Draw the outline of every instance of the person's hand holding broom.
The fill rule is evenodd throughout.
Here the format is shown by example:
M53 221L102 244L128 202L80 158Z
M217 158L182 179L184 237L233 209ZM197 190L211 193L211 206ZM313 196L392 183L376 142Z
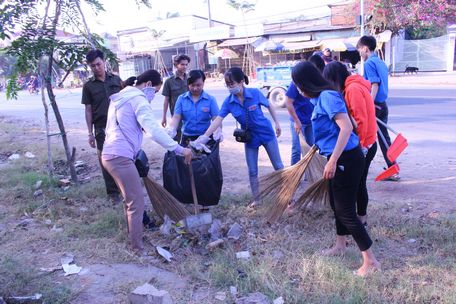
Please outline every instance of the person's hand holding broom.
M192 153L191 149L187 148L184 148L182 152L183 157L184 155L184 160L185 164L189 165L190 164L193 157L193 153Z

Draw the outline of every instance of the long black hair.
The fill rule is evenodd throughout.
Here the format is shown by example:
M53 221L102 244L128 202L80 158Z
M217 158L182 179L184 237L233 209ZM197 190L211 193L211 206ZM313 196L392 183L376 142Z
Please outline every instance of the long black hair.
M324 66L325 68L325 63L321 56L322 55L314 54L307 60L310 62L314 64L320 71L321 72L323 72Z
M315 65L309 62L299 62L292 70L292 79L296 86L309 97L312 98L318 97L322 91L327 90L333 90L333 88L329 82L324 78L318 69Z
M325 67L323 71L323 77L327 80L332 84L334 88L341 92L344 91L345 87L345 83L346 79L350 76L350 74L345 65L337 61L333 61L328 64Z
M162 78L159 72L153 69L151 69L144 72L138 76L134 76L130 77L126 80L123 83L124 87L128 86L139 85L146 82L151 81L152 86L156 86L162 84Z
M237 67L232 67L226 71L224 75L227 80L232 81L239 83L240 83L243 79L246 85L249 83L249 79L248 78L244 73L241 68Z

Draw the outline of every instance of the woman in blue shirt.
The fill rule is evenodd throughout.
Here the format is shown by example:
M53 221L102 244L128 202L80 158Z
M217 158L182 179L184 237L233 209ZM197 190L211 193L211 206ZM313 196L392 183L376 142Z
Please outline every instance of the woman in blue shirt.
M283 164L280 155L278 144L276 136L280 136L281 130L274 108L270 106L268 101L258 89L245 87L249 82L248 78L241 69L237 67L232 67L225 74L225 82L230 94L225 100L217 117L205 133L192 143L193 146L199 149L209 141L209 136L219 127L226 116L231 113L244 130L248 130L251 135L250 141L244 144L245 150L245 155L248 168L250 185L253 197L253 203L249 206L253 207L260 202L259 192L258 171L258 153L260 145L264 147L275 170L283 169ZM275 124L275 131L271 123L264 115L261 108L262 106L267 107Z
M188 75L187 81L189 90L178 97L175 107L173 116L168 133L173 138L176 136L178 127L181 120L183 120L181 144L187 146L189 141L194 140L199 136L205 133L211 123L211 120L215 119L219 112L219 109L215 98L204 91L204 86L205 76L203 71L199 70L191 70Z
M363 259L363 264L354 274L364 276L373 271L380 269L380 264L376 259L371 248L372 241L364 226L357 217L356 206L357 193L364 167L364 156L360 146L358 137L353 132L353 128L342 96L331 87L314 65L308 62L302 62L293 67L292 74L293 80L301 94L309 98L314 105L314 109L311 117L315 142L321 154L327 157L328 161L324 169L323 177L329 180L329 190L331 205L335 215L337 236L335 245L322 253L326 255L335 255L343 253L346 249L345 236L352 235L362 253Z

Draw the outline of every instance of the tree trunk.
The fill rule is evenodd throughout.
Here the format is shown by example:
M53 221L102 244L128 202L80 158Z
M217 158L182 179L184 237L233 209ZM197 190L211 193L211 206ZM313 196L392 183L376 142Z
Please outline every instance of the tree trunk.
M49 114L48 106L46 102L45 94L44 90L45 88L44 73L39 72L42 80L41 83L41 93L42 101L44 109L45 127L46 129L47 149L47 156L48 164L47 163L49 179L52 179L53 173L53 167L52 156L51 143L50 132L49 121L49 117L48 112Z
M66 156L67 158L67 163L69 167L70 171L71 179L76 184L78 181L76 170L74 164L74 154L75 148L73 148L73 154L71 151L68 143L67 136L62 118L53 92L52 85L52 59L53 53L49 54L48 67L46 74L47 74L45 79L47 91L51 106L54 112L57 123L61 134Z

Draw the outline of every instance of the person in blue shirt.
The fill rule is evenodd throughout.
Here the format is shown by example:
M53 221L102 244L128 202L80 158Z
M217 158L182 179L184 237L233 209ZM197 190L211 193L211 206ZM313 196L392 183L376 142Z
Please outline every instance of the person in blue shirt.
M337 235L335 245L322 253L326 255L337 255L346 251L346 235L352 235L362 253L363 265L353 273L359 276L365 276L371 272L380 269L380 264L376 259L371 247L372 241L364 226L357 216L356 210L357 190L360 183L364 167L364 156L360 146L358 137L354 134L344 101L340 93L334 90L329 83L311 62L301 62L292 69L292 78L301 94L309 98L314 106L311 120L314 133L315 142L321 154L327 157L328 161L324 168L323 177L329 180L329 191L331 206L335 214Z
M204 91L204 82L206 78L204 72L200 70L193 70L189 72L187 80L189 90L178 97L174 110L174 114L168 132L170 136L174 138L178 131L177 129L182 119L183 121L182 130L182 136L180 143L187 146L190 141L205 133L210 125L212 120L216 118L219 112L219 108L215 99L215 98Z
M361 57L364 61L364 78L370 82L371 82L371 93L375 106L376 117L387 124L388 120L388 108L387 104L388 92L388 76L389 74L387 64L379 58L375 52L376 46L377 45L376 40L373 36L362 36L357 43L357 49ZM378 140L383 156L388 167L392 166L396 163L390 161L387 156L387 148L382 140ZM391 144L391 140L387 129L382 125L378 123L378 128L383 135L389 147ZM392 181L397 181L401 178L397 173L388 179Z
M250 206L253 207L260 203L258 173L258 154L260 145L264 147L275 170L284 168L280 155L277 138L281 133L280 125L273 106L271 106L259 89L245 87L249 82L248 78L241 69L237 67L232 67L225 74L225 83L229 91L230 95L224 100L217 118L212 123L208 130L194 141L190 144L200 150L209 140L209 136L219 127L226 116L231 113L244 130L248 130L251 135L251 140L244 144L245 154L253 200ZM264 115L261 107L267 107L275 124L275 131L271 123Z
M292 81L286 93L286 106L290 116L290 126L292 138L291 166L292 165L296 164L301 158L300 140L298 134L302 133L306 142L311 147L314 143L312 127L310 118L313 110L313 106L310 102L309 99L301 95Z

